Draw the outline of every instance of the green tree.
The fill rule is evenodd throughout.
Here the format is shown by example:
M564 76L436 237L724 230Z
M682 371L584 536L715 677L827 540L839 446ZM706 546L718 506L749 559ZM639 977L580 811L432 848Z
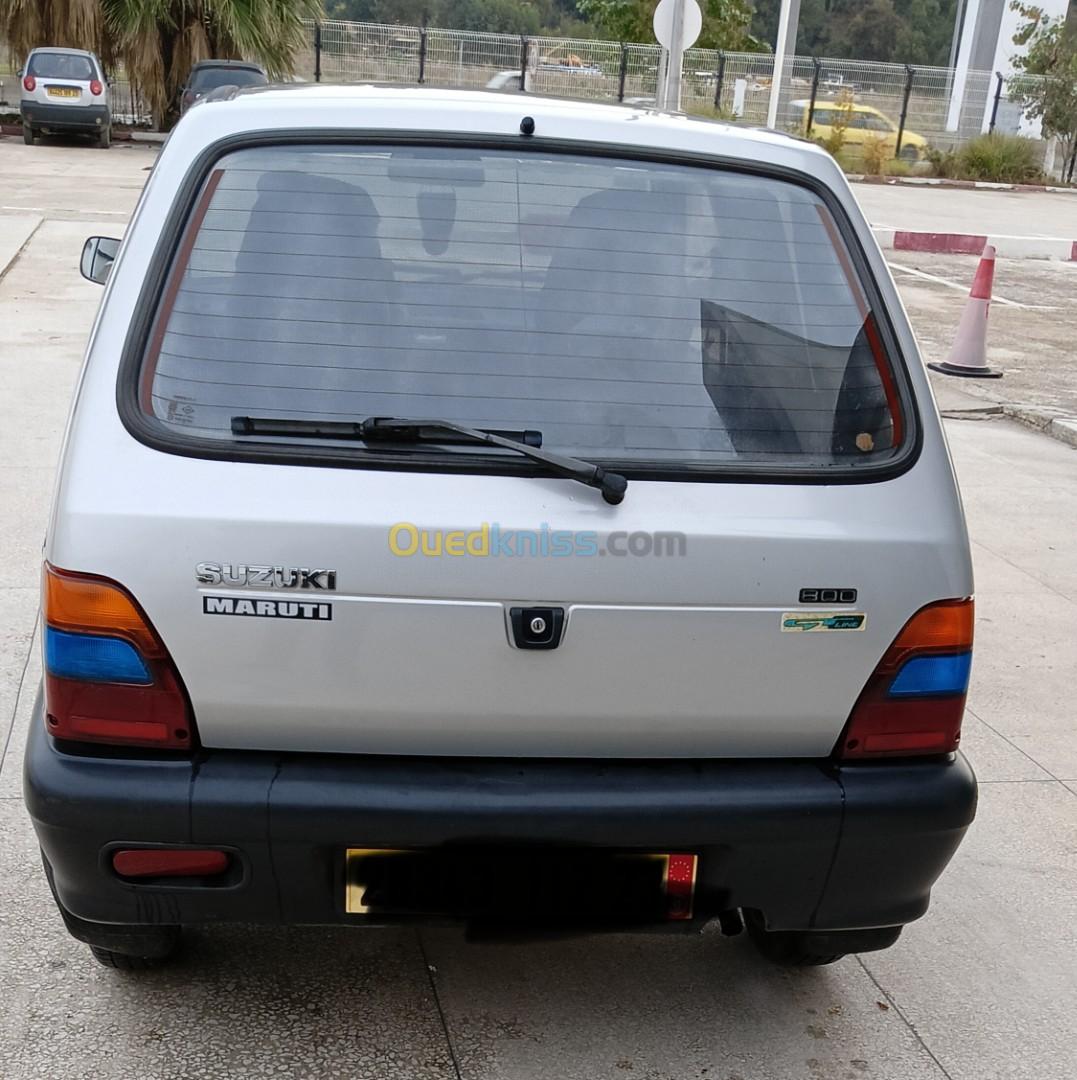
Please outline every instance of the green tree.
M956 0L802 0L797 39L797 52L801 55L836 57L927 65L946 65L953 33ZM775 41L781 0L755 0L752 32L769 45Z
M1009 79L1008 96L1023 105L1027 116L1041 119L1044 134L1058 138L1063 151L1063 178L1072 182L1077 161L1077 18L1068 23L1064 17L1050 18L1037 6L1013 0L1012 9L1020 13L1025 22L1014 36L1014 43L1024 47L1024 53L1014 58L1013 65L1022 74Z
M322 0L0 0L0 36L5 36L16 53L22 57L34 46L49 44L93 49L108 66L121 61L128 77L145 96L161 129L170 128L178 116L179 92L193 63L206 58L247 58L259 60L274 79L291 73L295 57L307 42L303 19L323 16Z
M446 28L508 33L546 33L556 35L575 35L594 31L591 26L579 20L575 0L328 0L327 16L334 19L416 26L426 25Z
M599 33L614 40L634 42L654 42L653 15L655 7L653 0L577 0L578 9L584 17L592 21ZM750 32L752 12L746 0L701 0L703 15L703 28L697 45L701 47L718 48L743 51L760 51L762 45Z

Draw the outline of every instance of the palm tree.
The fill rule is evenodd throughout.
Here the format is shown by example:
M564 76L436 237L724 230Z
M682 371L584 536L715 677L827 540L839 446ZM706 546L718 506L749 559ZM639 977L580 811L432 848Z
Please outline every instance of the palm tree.
M33 47L44 45L92 49L107 63L111 56L104 39L104 20L99 0L0 0L0 39L5 39L14 55L22 60Z
M33 46L48 44L94 49L108 66L120 60L130 81L142 92L162 130L170 128L178 115L178 94L193 63L206 58L249 58L263 63L272 79L290 75L296 55L307 42L304 20L322 17L322 0L0 0L0 36L5 36L16 54L23 57Z

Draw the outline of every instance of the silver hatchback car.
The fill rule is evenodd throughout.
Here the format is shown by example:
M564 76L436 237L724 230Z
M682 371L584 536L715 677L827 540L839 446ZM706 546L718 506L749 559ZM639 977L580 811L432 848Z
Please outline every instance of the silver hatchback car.
M972 654L973 576L958 490L924 366L885 261L840 169L826 152L796 138L621 107L468 91L312 86L212 95L180 121L161 153L124 240L91 239L83 271L106 284L65 443L44 557L45 678L26 752L26 799L63 921L106 965L140 968L167 958L185 926L221 921L361 925L413 919L460 919L481 931L746 928L766 957L801 966L887 946L919 915L975 813L976 780L958 746Z
M83 50L54 47L44 47L32 50L22 72L20 110L25 144L32 145L36 136L42 131L93 134L102 148L108 148L111 140L111 114L108 85L100 61L94 53Z

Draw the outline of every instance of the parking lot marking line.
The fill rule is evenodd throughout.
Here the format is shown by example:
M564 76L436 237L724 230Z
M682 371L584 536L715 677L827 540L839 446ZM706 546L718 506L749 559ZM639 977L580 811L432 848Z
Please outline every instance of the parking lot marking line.
M422 928L417 926L414 929L421 961L426 970L427 977L435 1006L441 1025L452 1066L457 1080L462 1080L462 1074L447 1019L440 998L435 977L436 969L430 962L422 936Z
M854 960L861 968L878 991L908 1029L916 1041L935 1065L946 1080L953 1080L952 1076L926 1042L916 1027L909 1019L889 991L885 989L864 961L863 957L859 954L854 956Z
M5 277L15 266L28 247L45 220L42 216L34 226L30 233L23 242L7 264L0 269L0 283Z
M968 293L968 286L915 268L888 262L888 266L893 270L903 272L944 286L963 293ZM993 303L1029 310L1057 310L1052 307L1028 305L995 295L991 297Z
M25 687L26 677L36 640L38 620L38 614L35 614L34 624L27 647L19 679L18 689L16 691L11 720L4 738L2 750L0 750L0 770L2 770L13 736L15 723L19 713L19 707Z
M1027 782L1046 783L1062 783L1061 779L1019 745L1015 743L1002 732L966 705L966 711L990 731L1046 774L1047 780L1034 779Z

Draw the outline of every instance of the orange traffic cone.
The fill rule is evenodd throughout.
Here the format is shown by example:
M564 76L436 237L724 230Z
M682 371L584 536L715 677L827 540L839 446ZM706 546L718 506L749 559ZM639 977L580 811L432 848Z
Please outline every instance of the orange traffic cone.
M949 375L986 378L1000 378L1003 373L989 368L986 364L986 336L995 262L995 248L991 245L986 245L976 272L967 303L959 324L953 346L945 362L928 364L929 368Z

